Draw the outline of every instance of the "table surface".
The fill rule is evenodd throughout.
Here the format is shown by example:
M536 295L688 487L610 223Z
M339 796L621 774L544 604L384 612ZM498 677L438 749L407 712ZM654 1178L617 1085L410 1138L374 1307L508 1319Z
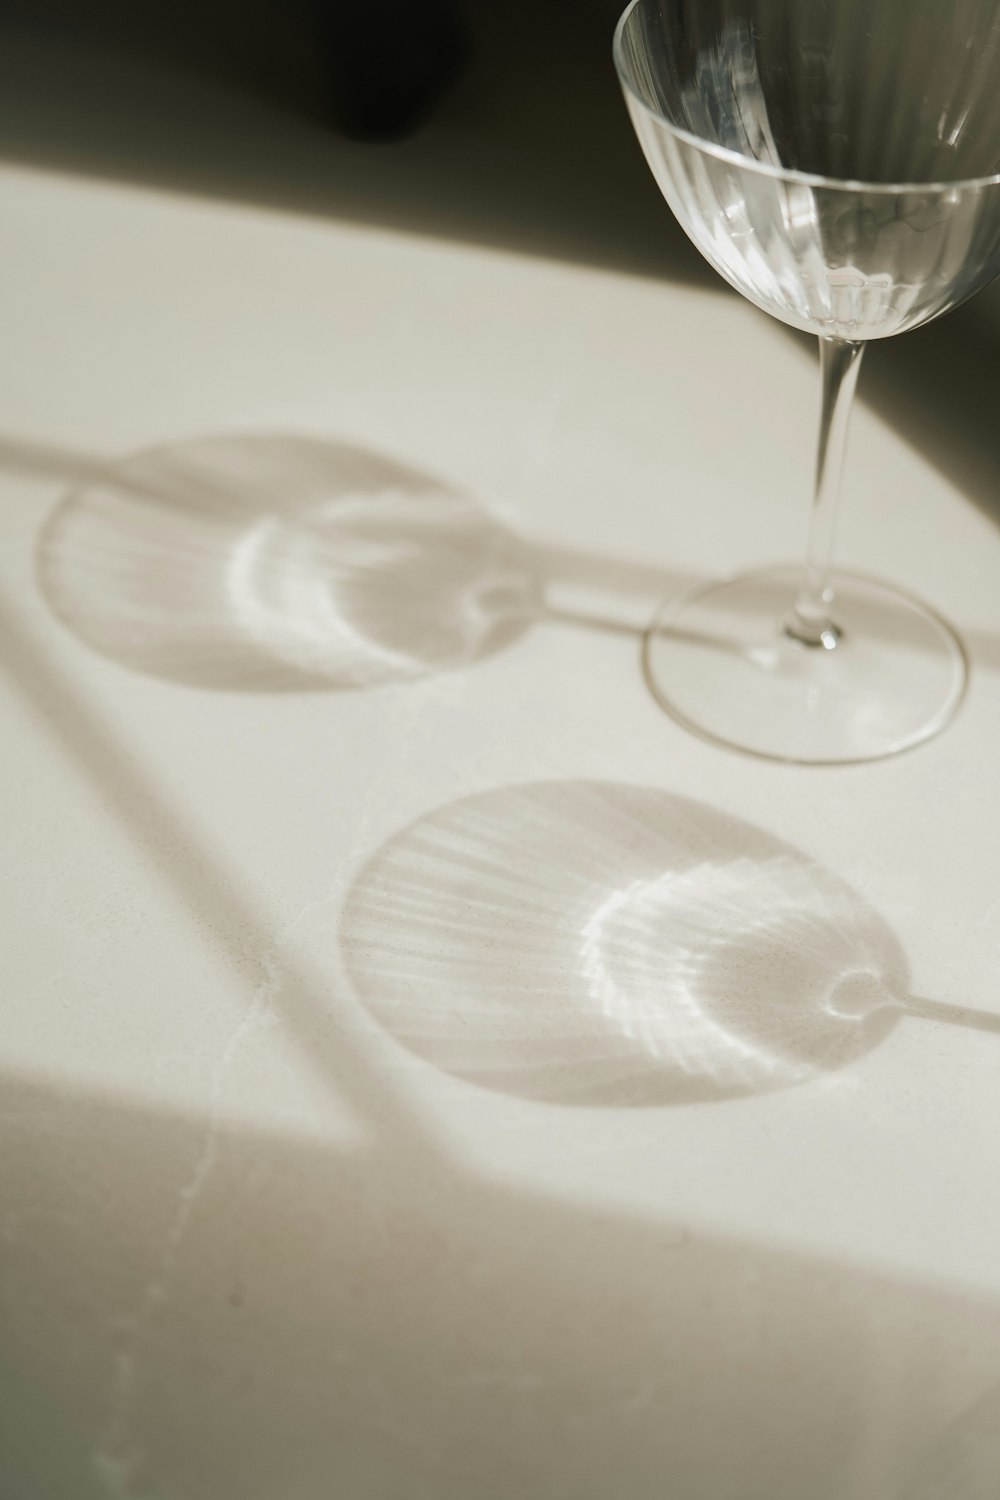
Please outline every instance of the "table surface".
M946 734L900 759L840 771L777 766L702 744L657 709L640 673L640 631L662 593L698 576L795 556L802 539L817 392L812 349L678 260L657 274L463 234L243 202L13 161L2 167L0 685L5 730L0 1178L0 1493L6 1497L571 1500L875 1500L994 1496L1000 1464L1000 1280L997 746L1000 741L1000 531L971 414L996 362L972 319L876 350L854 422L841 557L920 593L956 622L974 661L969 698ZM880 973L894 1001L866 1018L830 1017L829 994L855 973Z

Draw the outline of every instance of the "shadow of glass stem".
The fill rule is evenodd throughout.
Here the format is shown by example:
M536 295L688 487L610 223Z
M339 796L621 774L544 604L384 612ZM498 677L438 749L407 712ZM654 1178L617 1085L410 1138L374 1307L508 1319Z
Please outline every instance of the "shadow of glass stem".
M17 443L0 443L0 467L38 474L75 475L76 485L47 522L39 542L37 565L41 591L58 617L89 647L136 670L200 687L258 691L361 688L461 668L511 645L532 627L546 622L640 637L662 595L691 583L690 575L567 548L529 542L439 480L367 450L297 435L258 433L203 438L143 453L113 465ZM756 646L711 636L686 637L702 647L747 656L765 672L776 665L772 638L787 601L762 603Z
M372 1013L400 1042L439 1068L507 1093L555 1102L598 1105L666 1104L732 1098L806 1082L845 1067L884 1039L898 1022L912 1016L1000 1032L1000 1017L912 998L905 956L889 926L847 884L793 847L709 807L650 788L598 783L543 783L504 788L446 806L385 844L362 871L344 907L340 940L353 985Z

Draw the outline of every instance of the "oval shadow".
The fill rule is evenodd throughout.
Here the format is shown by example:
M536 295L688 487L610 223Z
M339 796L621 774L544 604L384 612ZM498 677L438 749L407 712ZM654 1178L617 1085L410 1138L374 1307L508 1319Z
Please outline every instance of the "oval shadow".
M479 794L435 811L385 844L366 865L348 894L339 936L348 972L362 1000L383 1026L414 1052L441 1069L509 1094L553 1102L599 1105L665 1104L731 1098L796 1084L843 1067L882 1039L904 1011L909 982L905 956L887 924L845 883L799 851L753 827L699 803L649 788L599 782L525 784Z
M266 433L207 437L142 453L84 479L51 516L39 540L38 575L42 592L57 616L87 645L131 668L190 685L260 691L357 688L459 667L501 648L519 636L539 614L540 584L528 550L480 507L431 477L361 448L319 439Z

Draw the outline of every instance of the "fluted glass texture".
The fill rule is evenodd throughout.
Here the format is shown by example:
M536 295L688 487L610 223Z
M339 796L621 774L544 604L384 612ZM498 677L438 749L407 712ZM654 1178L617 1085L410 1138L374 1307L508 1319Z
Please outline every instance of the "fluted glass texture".
M635 0L619 22L614 55L633 122L658 184L685 231L717 271L749 300L790 325L822 336L858 341L897 334L950 310L1000 273L1000 0Z

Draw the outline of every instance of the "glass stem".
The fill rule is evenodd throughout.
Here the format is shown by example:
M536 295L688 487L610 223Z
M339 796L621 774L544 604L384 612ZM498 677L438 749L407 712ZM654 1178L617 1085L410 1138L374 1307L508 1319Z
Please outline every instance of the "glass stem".
M799 596L785 625L786 633L807 646L834 650L841 636L831 614L834 596L830 576L839 500L840 484L851 407L865 344L832 337L819 337L822 393L816 465L815 492L807 545L805 569Z

